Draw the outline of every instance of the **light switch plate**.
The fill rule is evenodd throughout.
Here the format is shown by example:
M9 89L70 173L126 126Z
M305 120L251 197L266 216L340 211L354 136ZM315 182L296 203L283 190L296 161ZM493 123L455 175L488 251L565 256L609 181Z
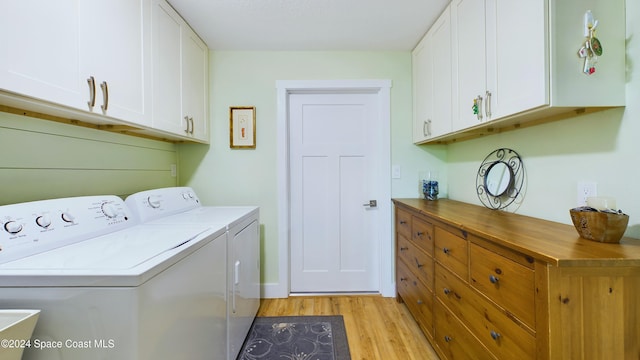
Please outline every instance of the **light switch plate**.
M395 179L400 179L401 177L401 167L398 165L393 165L392 168L392 178Z

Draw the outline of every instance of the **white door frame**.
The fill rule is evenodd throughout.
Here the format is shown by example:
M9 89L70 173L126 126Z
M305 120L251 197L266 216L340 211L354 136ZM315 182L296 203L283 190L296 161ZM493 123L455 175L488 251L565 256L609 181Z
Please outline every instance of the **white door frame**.
M381 234L379 248L380 259L379 274L380 283L379 290L382 295L388 297L395 297L394 252L394 246L391 228L392 215L391 194L390 154L391 148L390 126L391 122L390 107L390 96L391 80L292 80L292 81L276 81L277 95L277 135L278 147L277 151L278 173L278 241L279 269L278 283L264 284L263 298L287 298L290 293L290 179L289 152L289 95L293 93L327 93L336 92L373 93L378 94L379 116L380 131L378 131L375 140L377 152L375 156L386 166L380 166L378 174L381 188L377 190L380 195L378 202L378 210L382 219L389 220L379 222L375 231Z

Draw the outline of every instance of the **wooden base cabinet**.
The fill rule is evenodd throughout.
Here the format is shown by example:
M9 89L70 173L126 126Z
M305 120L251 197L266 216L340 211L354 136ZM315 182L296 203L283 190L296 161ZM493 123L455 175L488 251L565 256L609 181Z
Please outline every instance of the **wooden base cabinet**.
M572 226L484 208L450 200L429 201L416 199L394 199L396 210L396 236L398 301L404 302L442 359L640 359L640 240L623 239L620 244L607 244L581 239Z
M428 338L433 339L433 304L434 298L433 294L434 276L433 244L432 240L433 234L432 225L408 213L399 209L396 213L396 224L397 234L396 251L397 257L396 279L398 300L404 302L410 310L420 327Z

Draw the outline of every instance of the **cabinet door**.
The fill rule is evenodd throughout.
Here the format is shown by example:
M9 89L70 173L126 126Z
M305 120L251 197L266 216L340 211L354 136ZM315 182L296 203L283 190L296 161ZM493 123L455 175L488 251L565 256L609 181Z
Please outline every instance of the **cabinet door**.
M548 71L546 43L548 35L545 29L545 2L537 0L524 0L516 2L487 0L486 13L487 84L483 109L485 119L491 120L500 118L549 104Z
M181 101L182 97L181 60L181 26L182 21L178 14L163 0L154 0L152 6L152 50L153 76L152 97L153 127L180 135L186 135L187 123L183 118Z
M143 1L115 0L89 1L68 0L42 1L27 0L12 2L2 10L0 32L12 35L7 37L7 46L3 46L0 55L0 88L33 98L82 110L87 110L144 125L148 119L145 109L145 88L149 83L149 77L145 75L145 43L144 19L146 8ZM91 88L95 89L95 106L90 106ZM90 86L87 80L92 76L95 80L95 87ZM104 81L108 90L101 90L100 85Z
M182 69L182 98L183 116L186 116L190 122L189 136L208 142L209 138L208 127L208 49L206 45L188 26L184 26L182 34L182 60L183 64Z
M451 42L451 30L450 7L447 7L443 13L431 29L432 43L433 48L426 50L433 53L432 87L433 97L432 105L433 107L432 116L433 118L431 132L433 137L442 135L451 132L452 128L452 65Z
M93 76L96 82L96 105L92 112L101 113L115 118L141 124L145 124L150 121L145 97L145 91L151 83L145 72L149 66L145 66L145 61L148 61L148 51L145 55L145 47L148 42L144 37L149 35L142 26L147 23L144 18L148 13L147 2L142 0L102 0L100 1L79 1L80 27L80 75L87 78Z
M2 7L0 14L0 31L3 35L3 43L0 47L0 89L34 98L75 108L88 109L89 92L86 79L79 74L79 61L80 47L78 43L79 33L78 0L58 0L52 1L22 0L7 2Z
M412 53L413 101L413 120L414 124L413 137L414 144L429 139L433 120L433 52L429 50L432 48L432 38L427 34L417 46Z
M454 94L455 102L453 116L453 131L459 130L473 126L485 121L482 111L475 115L473 109L474 99L479 98L484 99L486 90L486 61L485 38L485 0L454 0L451 4L453 39L453 46L452 51L454 62ZM481 111L481 105L477 108Z
M416 143L451 132L452 91L451 32L450 7L447 7L412 53L413 67L414 105L414 142Z

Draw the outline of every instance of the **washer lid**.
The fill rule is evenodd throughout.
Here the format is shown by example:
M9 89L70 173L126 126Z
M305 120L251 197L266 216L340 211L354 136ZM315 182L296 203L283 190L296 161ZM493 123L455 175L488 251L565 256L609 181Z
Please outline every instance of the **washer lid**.
M126 229L0 265L0 286L54 286L58 285L75 286L109 286L113 285L136 286L178 261L213 239L224 234L226 229L222 227L215 229L205 225L152 225L154 226L139 225Z
M224 224L229 229L238 223L251 216L258 217L260 208L252 206L202 206L185 212L172 215L154 220L146 224L212 224L210 225Z

